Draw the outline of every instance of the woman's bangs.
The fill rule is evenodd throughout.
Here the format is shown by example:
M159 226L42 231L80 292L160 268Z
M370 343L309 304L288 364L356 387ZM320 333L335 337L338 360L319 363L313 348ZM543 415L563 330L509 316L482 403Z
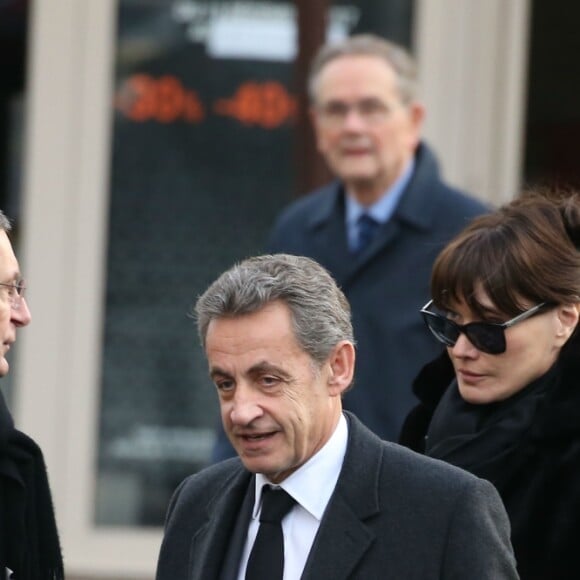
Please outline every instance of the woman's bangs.
M452 244L441 253L436 262L433 270L431 284L432 296L436 305L442 308L447 308L452 305L465 300L469 303L470 299L474 294L477 283L481 279L482 258L481 254L473 251L475 247L466 244L458 245Z

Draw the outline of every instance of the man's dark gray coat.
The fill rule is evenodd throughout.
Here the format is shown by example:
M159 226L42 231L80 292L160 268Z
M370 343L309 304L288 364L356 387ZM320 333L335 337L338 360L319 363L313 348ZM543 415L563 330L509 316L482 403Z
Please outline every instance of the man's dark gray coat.
M444 463L421 456L394 444L381 441L348 412L349 434L347 452L338 481L322 520L302 577L306 580L509 580L517 579L509 537L509 524L499 496L491 484ZM253 485L253 476L243 466L239 459L230 459L193 475L181 484L171 501L158 565L157 580L227 580L236 578L239 559L250 510L242 508ZM238 545L232 558L232 543Z

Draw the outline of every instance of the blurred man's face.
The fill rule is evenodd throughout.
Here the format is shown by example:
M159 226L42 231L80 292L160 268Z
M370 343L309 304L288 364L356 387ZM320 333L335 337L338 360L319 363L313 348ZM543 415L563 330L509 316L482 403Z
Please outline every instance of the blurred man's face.
M4 376L8 373L9 365L5 356L16 339L16 328L29 324L31 317L25 298L14 297L14 289L8 287L20 279L19 265L6 232L0 230L0 283L9 285L0 285L0 376Z
M369 205L378 199L402 173L413 155L420 139L420 130L424 114L422 106L417 103L403 103L400 96L395 73L389 65L379 57L362 55L358 56L343 56L329 62L319 74L316 87L316 101L312 108L312 116L316 132L318 149L325 158L330 168L345 184L348 190L354 194L360 203Z

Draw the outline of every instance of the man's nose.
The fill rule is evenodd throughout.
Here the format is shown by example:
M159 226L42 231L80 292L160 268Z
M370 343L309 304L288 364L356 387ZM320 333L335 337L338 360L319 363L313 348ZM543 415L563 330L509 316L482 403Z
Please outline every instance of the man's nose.
M357 106L350 106L347 110L344 118L343 127L348 130L358 131L364 129L366 126L366 122L363 116Z
M31 313L26 300L24 297L20 297L20 302L17 308L12 308L11 315L12 322L17 326L22 327L28 325L31 321Z
M262 408L259 403L259 397L257 391L250 386L242 384L238 384L232 402L232 407L230 413L230 417L232 422L237 425L248 425L263 414Z

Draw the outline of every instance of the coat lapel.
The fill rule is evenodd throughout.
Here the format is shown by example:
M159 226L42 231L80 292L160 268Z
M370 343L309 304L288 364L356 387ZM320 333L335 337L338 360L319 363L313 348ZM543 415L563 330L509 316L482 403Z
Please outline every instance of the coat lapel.
M349 250L346 236L344 190L339 181L328 186L328 194L321 198L321 202L309 218L307 225L310 237L311 257L324 265L329 269L340 286L346 285L379 254L399 238L402 228L410 227L414 229L427 230L432 228L434 209L438 198L426 183L432 184L434 177L438 179L438 169L435 159L425 146L421 145L417 150L414 173L393 215L380 229L366 250L359 255L353 255Z
M306 226L308 231L309 244L309 251L308 255L329 269L339 284L349 272L352 256L348 248L345 223L344 194L342 187L338 181L328 186L328 194L320 198L320 203L310 215Z
M219 489L207 507L207 521L205 525L200 527L192 540L190 556L190 580L206 580L210 578L218 578L221 570L225 555L228 550L232 533L234 529L239 512L251 480L251 474L242 469L225 485Z
M390 222L383 225L367 249L359 255L353 254L348 247L345 219L344 198L345 194L341 185L336 183L331 186L332 194L322 199L320 205L310 217L308 225L310 238L310 244L309 255L328 269L340 286L356 275L371 259L377 253L395 237L398 232L398 225Z
M302 580L318 580L322 578L331 578L335 580L345 580L351 577L355 568L376 540L375 534L365 523L367 519L377 514L380 510L378 485L382 459L382 452L379 440L373 435L351 414L345 413L349 422L349 442L342 470L336 487L322 520L302 576Z
M360 255L350 256L350 266L345 274L343 283L347 283L351 279L357 275L359 271L367 265L375 256L381 252L396 239L400 231L400 225L394 218L390 218L386 223L382 224L374 238L367 247Z
M335 580L344 580L351 577L352 571L376 539L374 534L362 523L357 515L343 497L335 497L328 511L325 515L315 541L311 549L310 555L302 577L303 580L318 580L322 578L331 578Z

